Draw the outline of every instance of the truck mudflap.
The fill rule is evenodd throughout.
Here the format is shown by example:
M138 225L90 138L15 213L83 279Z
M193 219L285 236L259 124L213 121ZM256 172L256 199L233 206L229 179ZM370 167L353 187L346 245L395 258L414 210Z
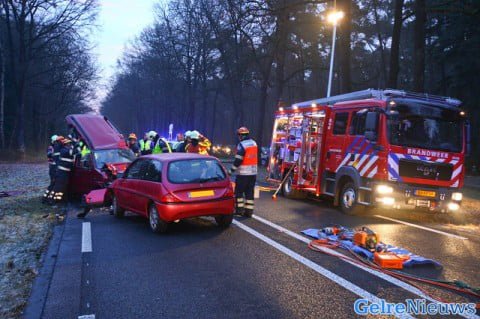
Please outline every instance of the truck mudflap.
M90 191L88 194L84 195L84 197L82 203L83 204L85 208L94 208L110 206L112 198L111 197L111 193L109 189L107 188L102 188L104 189L99 189Z

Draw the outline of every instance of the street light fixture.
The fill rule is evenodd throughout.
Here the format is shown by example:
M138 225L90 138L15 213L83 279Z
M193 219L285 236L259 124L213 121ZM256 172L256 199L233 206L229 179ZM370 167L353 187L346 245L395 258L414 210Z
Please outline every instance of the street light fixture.
M331 93L331 89L333 72L334 56L335 52L336 30L337 26L339 22L344 16L344 12L334 10L329 13L327 17L327 21L333 25L332 45L331 52L330 66L329 73L328 86L327 93L327 97L330 97Z

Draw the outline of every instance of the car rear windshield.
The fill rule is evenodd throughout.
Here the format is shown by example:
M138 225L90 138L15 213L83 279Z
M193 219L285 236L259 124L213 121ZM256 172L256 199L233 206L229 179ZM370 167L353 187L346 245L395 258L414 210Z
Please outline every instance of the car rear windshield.
M168 166L168 178L169 182L176 184L201 183L221 181L226 179L226 174L217 160L211 159L192 159L190 160L182 160L171 162Z

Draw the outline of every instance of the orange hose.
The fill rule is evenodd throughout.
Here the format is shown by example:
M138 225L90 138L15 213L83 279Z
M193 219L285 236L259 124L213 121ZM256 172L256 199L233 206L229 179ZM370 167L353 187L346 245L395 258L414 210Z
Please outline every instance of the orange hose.
M415 281L451 290L457 292L470 295L480 299L480 294L474 292L470 290L457 287L448 284L435 281L406 274L381 268L381 267L371 262L367 261L351 250L347 250L356 258L349 257L344 255L339 256L335 254L330 253L319 248L320 247L331 248L335 249L342 245L338 242L332 242L327 239L319 239L313 240L308 244L309 249L352 262L356 264L360 264L371 269L379 271L396 278L407 282L424 293L426 295L443 303L448 303L448 302L433 296L429 293L417 285L414 284L410 281ZM480 303L477 303L476 308L480 310Z

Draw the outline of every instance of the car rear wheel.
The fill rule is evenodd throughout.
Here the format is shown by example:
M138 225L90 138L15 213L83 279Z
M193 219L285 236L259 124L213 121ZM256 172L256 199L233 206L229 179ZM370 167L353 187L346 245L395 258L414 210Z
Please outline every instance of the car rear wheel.
M114 216L118 218L123 218L125 214L125 210L121 207L119 206L117 198L115 195L112 195L112 211Z
M215 219L216 222L219 227L224 228L228 228L232 222L233 218L233 214L229 214L231 215L224 215L216 216Z
M340 205L342 212L349 215L354 215L360 213L366 208L358 203L358 191L353 183L349 182L344 185L341 191L340 198Z
M164 221L160 218L157 210L155 205L151 204L149 208L149 223L151 230L155 233L164 233L167 231L168 227L168 223Z

